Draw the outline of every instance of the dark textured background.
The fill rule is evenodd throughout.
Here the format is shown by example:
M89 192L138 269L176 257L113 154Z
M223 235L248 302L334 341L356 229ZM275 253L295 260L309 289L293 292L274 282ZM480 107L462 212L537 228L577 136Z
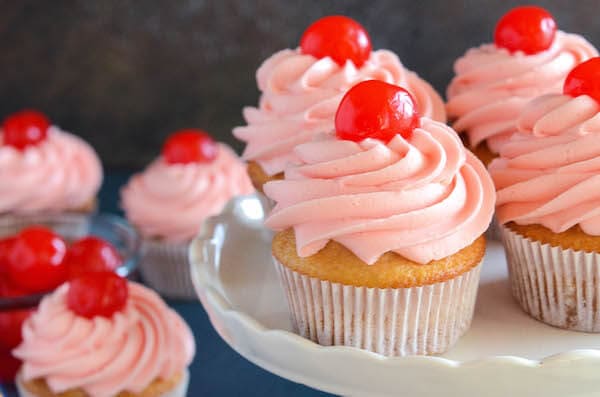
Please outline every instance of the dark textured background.
M369 30L375 48L388 48L398 53L404 64L432 82L437 89L443 92L452 75L452 63L467 48L490 40L497 18L511 7L520 3L516 1L389 0L311 1L176 0L76 0L66 1L0 0L0 116L27 106L46 111L57 124L84 137L94 145L108 168L138 168L147 163L158 151L165 136L175 129L191 126L204 128L220 139L241 148L231 135L231 128L242 123L241 107L258 102L254 73L262 60L279 49L296 46L303 31L313 20L325 15L340 13L356 18ZM538 1L554 14L561 30L582 33L594 44L600 45L599 1Z

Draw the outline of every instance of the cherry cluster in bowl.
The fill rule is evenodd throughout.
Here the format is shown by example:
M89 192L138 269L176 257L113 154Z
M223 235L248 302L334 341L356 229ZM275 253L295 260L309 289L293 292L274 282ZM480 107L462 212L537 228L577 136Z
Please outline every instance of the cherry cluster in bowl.
M31 226L10 237L0 239L0 298L13 298L50 292L63 283L75 279L79 280L89 275L114 274L115 270L123 264L123 259L115 247L103 239L93 236L87 236L70 243L47 227L41 226ZM18 309L20 310L0 311L0 380L12 378L12 373L19 364L9 352L21 342L21 328L24 321L31 313L33 309Z

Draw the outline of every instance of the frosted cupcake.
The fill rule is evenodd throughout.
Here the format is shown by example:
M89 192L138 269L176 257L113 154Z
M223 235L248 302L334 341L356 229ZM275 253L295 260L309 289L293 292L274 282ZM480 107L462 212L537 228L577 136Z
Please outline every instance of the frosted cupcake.
M13 351L14 355L23 361L17 380L20 397L88 396L93 397L134 396L157 397L186 397L189 378L188 367L192 360L195 350L194 338L186 323L152 291L136 283L128 282L113 273L97 273L78 278L60 287L52 294L44 298L36 312L23 325L23 343Z
M502 233L506 249L513 294L524 310L536 319L561 328L590 332L600 332L600 283L597 276L600 265L600 147L600 93L597 84L600 78L600 58L593 58L575 68L567 78L563 94L549 94L533 100L525 109L519 121L519 133L501 148L500 157L491 163L490 171L497 188L497 218L503 224Z
M342 100L335 118L335 135L325 135L294 149L299 164L286 168L284 180L268 182L264 192L277 203L266 222L267 226L277 231L272 246L274 259L287 295L294 326L301 335L324 345L342 345L353 346L386 355L439 354L449 349L470 326L485 245L483 234L491 220L494 204L494 187L482 163L466 150L457 134L445 124L418 115L414 101L406 90L380 81L367 81L354 86Z
M36 111L25 110L7 117L3 122L0 134L0 216L18 217L24 214L71 211L82 212L93 212L96 208L96 199L103 177L101 163L93 148L80 138L52 125L44 115Z
M536 6L516 7L502 17L497 24L493 43L470 49L454 65L455 76L448 87L446 110L455 130L466 135L467 144L486 165L497 155L501 147L516 130L516 122L523 108L531 99L546 93L560 93L565 77L574 66L598 54L597 50L581 36L558 31L552 15L544 9Z
M121 201L126 217L137 229L143 237L140 271L144 280L162 294L170 297L194 299L195 295L189 272L188 247L190 242L200 230L206 218L219 214L232 197L252 193L253 189L245 170L245 166L228 146L214 142L207 133L197 130L184 130L175 133L168 138L163 148L161 156L152 163L142 172L133 176L121 192Z
M349 88L361 81L375 79L406 87L415 99L423 115L442 122L447 121L442 99L429 84L410 71L406 69L395 54L387 50L371 51L371 41L365 29L354 20L341 16L329 16L316 21L304 33L298 48L279 51L267 59L257 71L257 82L261 95L258 107L246 107L243 112L247 125L235 128L232 133L247 144L242 157L248 162L248 171L254 185L260 192L265 182L282 178L285 164L298 161L293 150L296 145L310 141L316 134L333 130L335 112L342 97Z

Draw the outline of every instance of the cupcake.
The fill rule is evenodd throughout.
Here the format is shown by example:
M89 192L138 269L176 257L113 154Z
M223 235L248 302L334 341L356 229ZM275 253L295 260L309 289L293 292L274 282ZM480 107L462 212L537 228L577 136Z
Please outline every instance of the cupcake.
M600 74L600 58L593 58L575 68L566 79L563 94L548 94L534 100L526 106L518 122L519 132L502 147L499 158L490 163L490 171L497 190L497 218L502 224L502 233L507 255L512 292L524 311L536 319L560 328L590 332L600 332L600 284L598 273L600 266L600 182L600 149L596 149L600 136L600 91L597 84Z
M122 207L129 222L135 226L142 237L142 257L139 265L141 274L145 282L165 296L176 298L194 299L196 295L190 278L188 254L189 243L196 235L207 218L219 214L230 199L238 195L250 194L253 190L244 165L230 148L223 144L215 143L209 135L199 130L182 130L171 135L165 143L160 157L153 162L142 172L133 176L121 192Z
M447 125L418 115L416 102L406 90L384 82L373 80L360 83L349 90L342 100L335 116L335 134L319 135L312 141L300 145L293 151L299 162L286 168L284 180L267 182L264 192L277 203L265 224L276 231L272 244L273 257L288 299L293 324L299 334L323 345L341 345L352 346L391 356L441 353L449 349L470 326L485 246L483 234L490 222L494 206L494 187L482 163L464 147L458 135Z
M24 110L8 117L4 120L0 134L0 216L18 217L23 214L71 211L89 213L94 212L96 208L96 196L101 185L103 176L101 163L93 148L79 137L63 131L50 123L46 116L36 111Z
M469 147L486 165L497 156L501 147L516 130L516 122L523 107L532 99L545 93L560 93L565 77L574 66L599 54L597 50L581 36L558 31L552 15L543 8L535 6L525 6L512 9L500 19L496 27L493 43L470 49L454 65L455 76L448 87L446 111L454 129L460 133L465 133L464 139Z
M24 362L17 377L17 386L21 397L85 396L93 397L134 396L155 397L186 397L189 378L188 367L194 355L195 345L193 335L185 322L152 291L138 284L125 280L111 272L82 276L63 285L42 300L37 310L23 325L23 342L12 353Z
M267 59L257 71L257 82L261 95L258 107L246 107L243 112L247 125L235 128L232 133L247 144L242 158L248 162L248 172L256 189L261 191L265 182L282 178L284 167L289 163L298 161L292 149L299 144L308 142L318 133L331 131L334 127L334 115L340 101L347 90L360 81L374 79L406 87L416 100L423 115L442 122L447 121L442 99L429 84L410 71L406 69L395 54L386 50L371 51L371 41L365 29L355 21L343 16L329 16L316 21L304 32L298 48L279 51Z

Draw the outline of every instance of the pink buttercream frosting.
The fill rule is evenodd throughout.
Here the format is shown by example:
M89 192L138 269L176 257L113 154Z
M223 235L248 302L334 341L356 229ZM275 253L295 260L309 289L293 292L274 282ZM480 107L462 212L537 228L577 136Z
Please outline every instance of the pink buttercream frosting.
M247 125L235 128L232 133L247 144L243 155L244 159L258 162L267 174L273 175L283 171L287 163L296 161L293 148L299 144L310 141L317 133L333 131L334 127L334 116L340 101L347 90L357 83L365 80L376 79L404 87L414 96L421 114L439 121L447 121L442 99L429 84L404 67L396 55L386 50L373 51L364 65L357 69L350 60L344 66L340 66L329 57L318 59L311 55L302 54L299 50L286 49L276 53L265 61L257 71L257 83L262 94L258 108L248 106L244 110L244 115Z
M220 213L228 201L234 196L249 194L254 190L248 177L245 166L231 149L223 144L219 144L218 154L215 160L209 163L169 164L160 157L151 164L141 173L134 175L121 192L122 206L129 221L137 227L145 237L157 237L173 242L185 242L191 240L198 232L202 221L209 217Z
M167 380L185 371L195 354L195 344L193 336L186 323L172 309L168 308L156 293L138 284L129 282L129 299L123 311L115 313L111 318L97 317L90 319L78 316L67 307L68 284L61 286L52 294L43 299L36 312L23 325L23 343L13 351L14 355L23 361L20 375L25 382L40 378L44 378L50 389L57 394L72 389L80 388L92 397L112 397L123 391L139 393L157 379Z
M481 162L465 149L456 133L447 125L422 117L420 128L415 129L411 138L406 140L398 134L387 144L377 140L367 139L359 143L326 137L299 146L294 150L301 163L286 169L284 180L270 182L265 185L265 193L278 203L266 221L266 225L278 231L292 227L295 232L298 253L302 258L316 253L331 240L341 243L366 263L372 264L385 252L394 251L406 258L422 264L451 255L469 245L486 230L491 220L494 206L494 189L491 179Z
M37 145L27 147L23 152L11 146L2 144L2 136L0 132L0 213L25 213L29 212L75 210L84 206L94 199L101 185L103 176L101 163L93 148L79 137L65 132L54 126L50 126L46 139Z
M521 52L511 53L490 43L468 50L466 54L457 60L454 66L456 75L448 87L446 108L449 118L454 120L453 128L459 132L467 132L472 148L485 141L494 153L498 153L501 147L516 130L516 122L524 106L532 99L543 94L561 92L565 77L577 64L598 55L597 49L581 36L558 31L552 45L548 50L532 55L527 55Z
M541 224L556 233L564 231L578 223L584 232L591 235L600 235L600 105L590 97L585 95L574 97L558 94L549 94L533 100L525 109L518 123L519 132L500 150L500 157L490 164L490 172L497 188L497 217L502 224L513 221L520 225Z

